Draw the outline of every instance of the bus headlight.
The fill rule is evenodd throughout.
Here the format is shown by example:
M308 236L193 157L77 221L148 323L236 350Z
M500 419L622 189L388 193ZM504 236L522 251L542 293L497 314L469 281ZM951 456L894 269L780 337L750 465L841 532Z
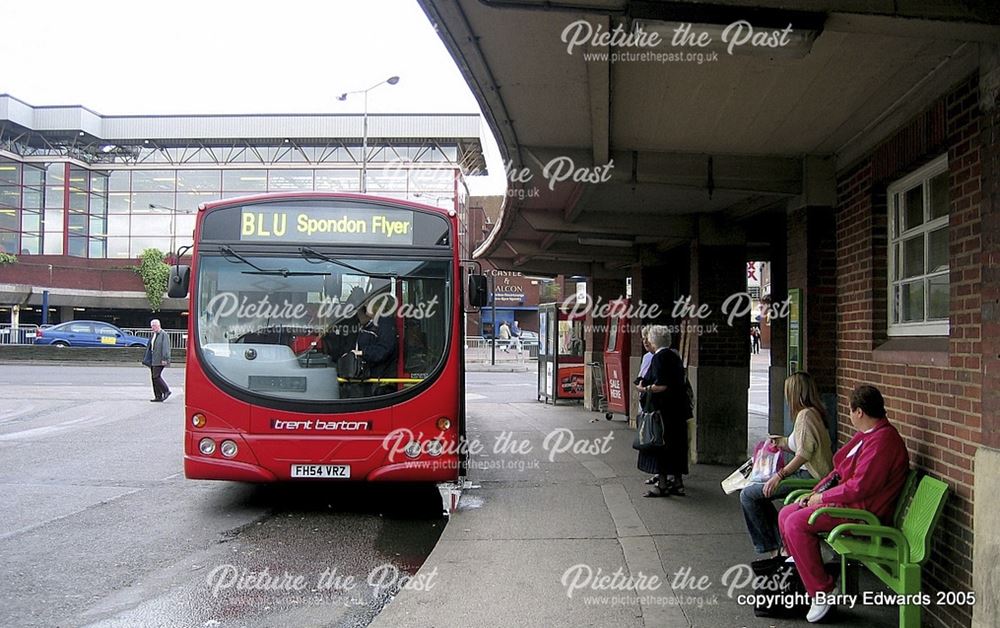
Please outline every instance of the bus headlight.
M420 455L421 451L421 447L419 442L415 441L411 441L403 450L406 456L410 458L416 458Z
M231 458L235 457L238 451L238 446L234 441L230 440L224 440L220 446L220 452L223 456L227 458Z
M216 444L214 440L206 437L199 441L199 451L204 455L208 456L214 453L216 448Z
M194 427L199 428L204 427L207 421L205 415L200 413L197 413L192 416L191 420Z
M426 444L426 450L429 455L435 457L439 456L443 453L444 449L444 445L442 441L437 439L430 441Z

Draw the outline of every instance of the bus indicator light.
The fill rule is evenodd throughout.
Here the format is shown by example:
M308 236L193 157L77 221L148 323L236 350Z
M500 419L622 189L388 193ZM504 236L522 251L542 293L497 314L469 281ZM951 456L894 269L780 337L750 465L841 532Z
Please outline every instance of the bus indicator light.
M197 413L192 416L191 421L193 426L197 428L201 428L205 426L207 421L205 415L200 413Z

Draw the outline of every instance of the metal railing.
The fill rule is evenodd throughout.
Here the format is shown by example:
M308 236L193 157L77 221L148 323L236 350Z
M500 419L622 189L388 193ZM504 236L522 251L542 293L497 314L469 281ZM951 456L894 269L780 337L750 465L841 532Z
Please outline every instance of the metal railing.
M15 328L9 323L0 323L0 345L28 345L33 344L39 326L32 324L20 325Z
M514 341L496 340L496 360L501 361L532 359L536 359L538 355L538 342L533 340L521 340L521 355L517 356L516 347ZM489 361L492 354L491 346L494 341L491 337L469 336L466 340L466 359L474 361ZM504 348L509 349L505 353Z
M187 348L188 331L186 329L182 330L170 330L164 329L170 339L171 349L186 350ZM153 335L151 329L123 328L123 332L148 339Z

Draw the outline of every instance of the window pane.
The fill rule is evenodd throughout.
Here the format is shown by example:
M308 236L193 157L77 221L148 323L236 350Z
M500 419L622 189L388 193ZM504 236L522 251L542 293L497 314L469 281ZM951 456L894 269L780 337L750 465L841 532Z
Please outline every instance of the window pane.
M22 207L36 209L42 207L43 196L43 192L40 190L24 188L22 192Z
M44 231L57 232L61 233L63 229L63 214L62 210L46 210L44 213Z
M64 188L61 186L47 186L45 196L45 207L51 209L61 209L64 205Z
M69 197L70 202L69 206L71 210L76 210L85 212L88 210L89 194L86 192L71 190Z
M922 322L924 319L924 281L919 281L901 285L901 322Z
M944 274L928 279L928 308L927 315L928 319L948 319L949 315L949 278L948 274Z
M131 231L132 235L146 236L165 235L169 235L172 222L172 216L168 214L135 214L132 218Z
M21 240L21 254L31 255L35 255L39 254L40 248L40 238L35 235L22 235Z
M0 162L0 185L20 185L20 166L16 163L2 159Z
M164 253L168 253L171 245L170 238L168 237L159 238L155 237L133 237L130 244L130 251L131 257L138 258L143 251L150 248L154 248Z
M90 176L88 171L71 166L70 173L70 179L69 183L71 190L84 191L90 191Z
M69 249L68 253L70 256L81 257L86 257L88 248L88 239L85 237L69 237Z
M195 214L178 214L175 219L175 233L179 238L182 237L189 239L193 238L196 216Z
M18 186L0 186L0 207L15 208L20 207L20 192L21 188Z
M268 174L268 189L273 191L292 190L313 191L313 174L311 170L271 170Z
M167 191L172 192L175 188L175 180L174 171L168 170L162 170L138 171L132 171L132 187L133 191L165 192Z
M91 173L91 191L97 193L103 193L107 191L108 187L108 175L106 174L94 172L96 173Z
M63 255L63 241L61 233L45 233L43 252L47 255Z
M344 170L318 170L315 174L315 189L318 191L343 191L356 192L360 190L360 170L346 169Z
M25 165L23 167L23 185L28 186L41 187L44 183L44 169Z
M928 273L937 272L948 268L949 264L948 227L933 231L928 234Z
M176 209L180 212L195 212L199 204L219 199L221 194L217 191L196 191L192 192L178 192L176 200Z
M378 170L368 169L367 171L368 191L384 191L405 192L407 189L407 174L405 170L395 169Z
M9 208L0 208L0 229L5 229L15 231L18 229L18 223L17 210Z
M125 170L118 170L116 171L112 171L109 178L108 189L112 191L128 191L130 184L130 172Z
M223 190L241 192L266 191L267 176L265 170L223 170Z
M901 299L901 286L895 284L892 288L892 296L893 300L892 307L892 323L897 325L900 321Z
M128 238L108 238L107 258L128 258Z
M168 213L174 210L175 196L173 192L141 192L132 194L132 209L133 213Z
M897 243L893 245L893 281L896 281L900 279L901 271L901 243Z
M909 239L903 242L904 256L903 273L902 278L909 278L919 276L924 274L924 235L920 235Z
M221 174L219 170L181 170L177 172L177 189L180 191L191 191L200 190L217 191L221 189Z
M90 216L89 235L94 236L107 236L107 219L103 217Z
M949 211L949 173L946 171L932 178L929 183L930 187L930 206L929 210L931 220L940 217L948 215Z
M128 215L123 215L113 214L108 216L108 236L128 236L129 232L130 218Z
M106 240L102 238L91 238L89 242L89 258L106 258Z
M21 220L21 230L27 232L38 232L40 229L40 214L38 213L27 211L22 211Z
M68 226L71 236L76 235L85 235L88 218L86 214L70 214L68 222Z
M46 172L46 184L51 185L59 185L64 183L65 175L65 163L53 163L47 165Z
M17 245L18 233L11 231L0 231L0 252L14 254L18 253Z
M436 168L426 168L422 169L413 169L409 170L409 190L412 192L431 192L433 191L453 193L455 184L455 173L454 169Z
M129 192L110 192L108 200L109 213L129 213L131 206L131 196Z
M920 185L905 192L905 221L903 229L908 230L920 225L924 223L923 192L923 186Z

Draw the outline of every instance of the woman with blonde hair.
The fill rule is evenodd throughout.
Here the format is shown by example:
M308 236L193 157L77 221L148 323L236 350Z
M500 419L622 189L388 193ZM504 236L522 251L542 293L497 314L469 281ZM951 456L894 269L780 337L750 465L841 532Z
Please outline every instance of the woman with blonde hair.
M809 374L799 371L786 378L784 385L784 395L791 414L795 419L792 433L789 437L771 436L770 440L787 451L794 453L794 457L765 483L753 483L743 489L740 495L741 503L748 530L756 551L761 554L777 555L781 547L777 512L771 500L783 497L792 489L780 489L779 484L784 478L795 477L820 479L829 473L833 465L832 444L826 424L826 416L815 381Z

